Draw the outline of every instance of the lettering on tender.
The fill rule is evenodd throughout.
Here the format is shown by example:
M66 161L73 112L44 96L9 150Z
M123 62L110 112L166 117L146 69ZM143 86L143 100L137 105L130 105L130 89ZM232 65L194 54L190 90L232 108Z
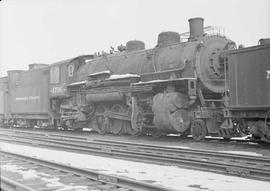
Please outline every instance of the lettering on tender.
M36 100L40 99L40 96L26 96L24 97L16 97L15 100L18 101L23 101L32 100Z

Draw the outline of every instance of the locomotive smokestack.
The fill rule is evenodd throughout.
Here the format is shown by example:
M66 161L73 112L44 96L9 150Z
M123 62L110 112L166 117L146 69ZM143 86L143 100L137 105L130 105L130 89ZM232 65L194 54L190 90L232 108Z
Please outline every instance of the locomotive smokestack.
M199 17L195 17L197 18L192 18L188 20L189 22L190 34L189 41L195 40L200 38L203 37L204 31L204 19Z

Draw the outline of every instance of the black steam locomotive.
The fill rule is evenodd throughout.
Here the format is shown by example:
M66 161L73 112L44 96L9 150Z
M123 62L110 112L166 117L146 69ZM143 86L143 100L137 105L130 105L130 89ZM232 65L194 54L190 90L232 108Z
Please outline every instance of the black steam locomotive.
M157 45L151 49L146 49L142 41L135 40L127 42L126 46L119 46L117 51L99 54L81 56L50 65L38 64L29 65L29 71L9 71L8 76L0 79L0 114L3 125L32 126L75 129L88 127L101 134L105 133L138 135L145 134L156 136L174 133L184 136L190 134L196 140L201 140L207 135L216 135L226 138L251 134L253 138L270 141L270 39L261 39L259 45L247 48L237 49L235 43L219 33L209 34L205 32L202 18L191 18L189 22L190 30L188 38L175 32L163 32L159 34Z

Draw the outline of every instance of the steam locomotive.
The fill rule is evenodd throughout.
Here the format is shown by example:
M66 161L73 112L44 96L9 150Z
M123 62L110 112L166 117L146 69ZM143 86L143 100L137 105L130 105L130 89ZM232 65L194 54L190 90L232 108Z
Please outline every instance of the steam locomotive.
M190 18L189 23L190 30L188 38L184 41L183 36L175 32L163 32L158 35L157 45L151 49L146 49L142 41L135 40L127 42L125 46L119 46L116 52L80 56L49 65L43 64L31 64L28 71L8 71L8 76L0 79L0 117L3 125L16 126L31 126L76 129L88 127L101 134L110 133L119 135L124 134L136 135L145 134L158 137L164 134L177 134L184 136L191 134L194 140L201 140L207 135L217 135L226 139L236 136L251 134L253 138L270 142L270 39L261 39L259 45L247 48L237 49L235 43L220 34L207 34L204 29L204 18Z

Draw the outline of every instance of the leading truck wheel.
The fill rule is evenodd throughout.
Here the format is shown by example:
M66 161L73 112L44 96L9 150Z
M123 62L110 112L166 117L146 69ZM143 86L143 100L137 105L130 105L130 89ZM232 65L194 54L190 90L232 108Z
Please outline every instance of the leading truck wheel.
M191 130L192 138L197 141L202 140L204 139L207 133L207 129L206 125L204 121L200 119L196 119L198 120L193 121L191 125Z
M163 134L164 136L163 132L157 129L151 131L151 136L155 138L158 138L162 137Z

